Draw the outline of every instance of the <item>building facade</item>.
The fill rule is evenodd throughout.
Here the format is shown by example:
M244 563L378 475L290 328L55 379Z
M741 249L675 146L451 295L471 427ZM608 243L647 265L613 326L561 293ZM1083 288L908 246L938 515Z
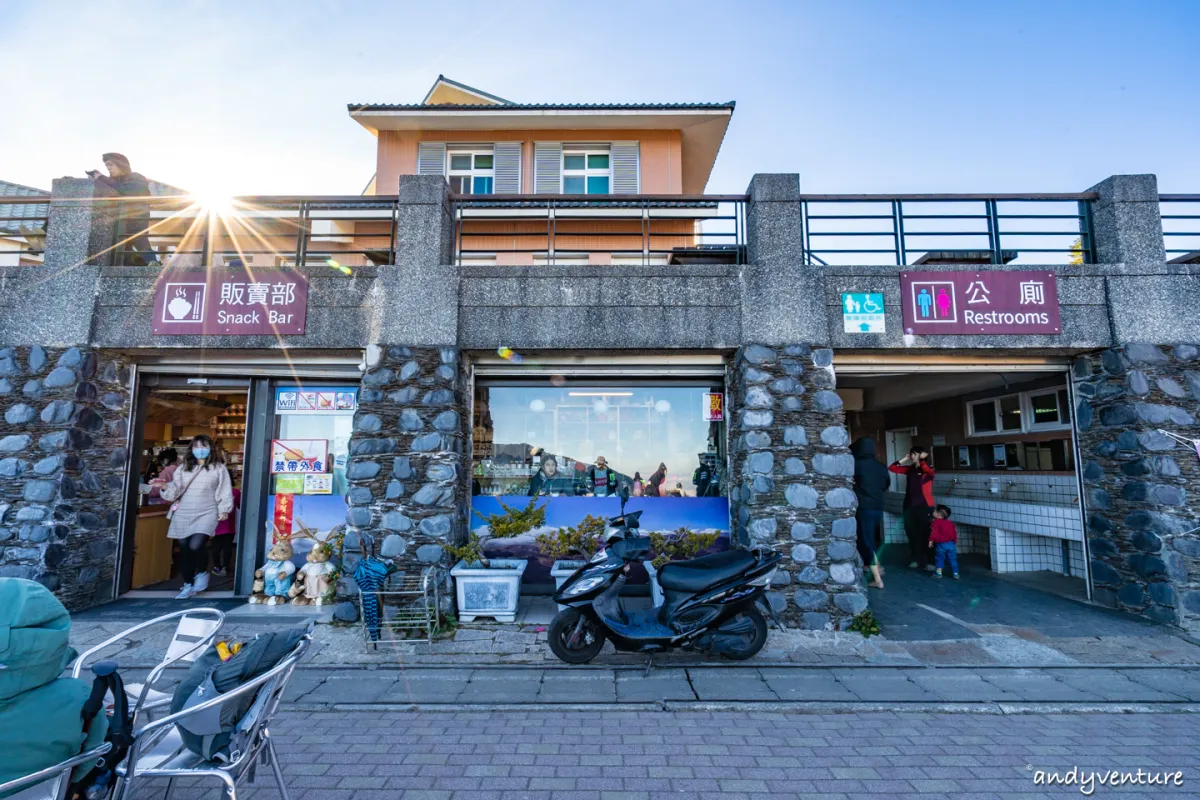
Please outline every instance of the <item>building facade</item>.
M367 539L412 570L438 561L505 497L528 497L537 483L565 525L611 509L587 467L603 454L622 481L658 479L661 528L715 529L728 547L768 543L787 554L770 600L794 625L837 629L881 596L868 596L855 543L852 439L871 438L888 461L919 445L932 452L936 499L954 507L966 553L986 556L995 572L1052 573L1065 581L1055 589L1191 630L1200 629L1200 522L1192 498L1200 471L1200 324L1188 310L1200 299L1198 266L1168 262L1163 219L1175 217L1151 175L1112 176L1087 191L1054 196L804 196L797 174L756 174L738 198L700 196L733 104L577 107L517 105L442 79L420 106L353 106L350 113L380 137L375 193L359 198L256 198L223 215L193 209L156 228L163 267L120 264L113 208L87 179L55 181L40 265L0 267L0 574L39 579L77 609L171 577L170 554L151 554L164 525L138 492L150 459L202 429L224 441L242 490L240 552L227 589L245 595L269 543L280 530ZM977 203L979 227L950 237L920 220L956 217L950 203ZM889 492L884 538L899 547L902 484ZM1050 213L1022 210L1034 203L1058 203Z

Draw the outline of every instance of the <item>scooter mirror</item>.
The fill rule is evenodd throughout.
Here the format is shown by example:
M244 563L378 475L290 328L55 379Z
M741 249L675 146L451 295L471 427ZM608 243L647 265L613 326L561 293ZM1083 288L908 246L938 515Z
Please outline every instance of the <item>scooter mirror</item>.
M619 495L621 503L621 512L624 513L624 508L630 496L628 485L622 485L619 491Z

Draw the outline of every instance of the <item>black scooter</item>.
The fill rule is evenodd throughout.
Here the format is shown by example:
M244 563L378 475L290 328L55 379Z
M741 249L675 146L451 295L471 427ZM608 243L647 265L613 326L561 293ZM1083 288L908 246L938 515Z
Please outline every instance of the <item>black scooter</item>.
M708 652L739 660L751 658L765 645L768 630L763 611L782 627L764 596L782 555L765 547L754 551L738 549L665 565L657 574L664 596L663 606L627 612L618 598L631 564L649 557L650 538L638 535L640 511L625 513L628 490L621 490L621 515L610 519L606 546L567 580L553 598L567 607L556 616L549 628L550 650L565 663L578 664L590 662L601 650L606 639L611 640L618 651L647 653L652 661L654 653L676 648Z

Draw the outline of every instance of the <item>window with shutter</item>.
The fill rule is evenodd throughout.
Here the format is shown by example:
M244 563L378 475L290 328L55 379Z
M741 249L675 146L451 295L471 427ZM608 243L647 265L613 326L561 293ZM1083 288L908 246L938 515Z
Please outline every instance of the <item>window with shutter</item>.
M639 142L613 142L611 146L612 194L638 194L640 190L640 173Z
M582 194L610 194L612 173L610 147L605 144L572 144L564 145L562 168L562 192L569 195Z
M446 175L446 144L441 142L422 142L418 144L417 175Z
M562 192L561 183L562 143L536 142L535 147L535 165L534 190L536 194L558 194Z
M463 195L488 195L494 193L495 171L495 158L491 145L449 145L448 150L448 166L447 177L452 192Z
M494 146L494 190L496 194L521 194L521 142L496 142Z

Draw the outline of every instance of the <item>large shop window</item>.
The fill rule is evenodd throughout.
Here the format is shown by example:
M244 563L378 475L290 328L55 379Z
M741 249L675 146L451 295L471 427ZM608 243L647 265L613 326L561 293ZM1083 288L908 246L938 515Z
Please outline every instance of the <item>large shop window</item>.
M348 490L346 467L354 413L357 407L357 386L290 386L275 389L275 432L269 452L270 487L265 550L280 538L291 538L294 552L293 561L300 567L314 543L329 541L334 529L346 520L345 496Z
M729 521L723 388L720 381L683 384L589 383L534 379L477 384L474 401L472 500L472 528L479 532L485 524L480 515L501 512L501 504L525 506L532 499L547 506L547 529L575 525L587 515L610 517L619 513L619 490L628 487L631 497L627 510L643 510L641 531L719 531L718 549L728 548ZM490 541L488 555L529 558L525 583L548 584L550 561L540 556L534 543L538 530L519 540Z

